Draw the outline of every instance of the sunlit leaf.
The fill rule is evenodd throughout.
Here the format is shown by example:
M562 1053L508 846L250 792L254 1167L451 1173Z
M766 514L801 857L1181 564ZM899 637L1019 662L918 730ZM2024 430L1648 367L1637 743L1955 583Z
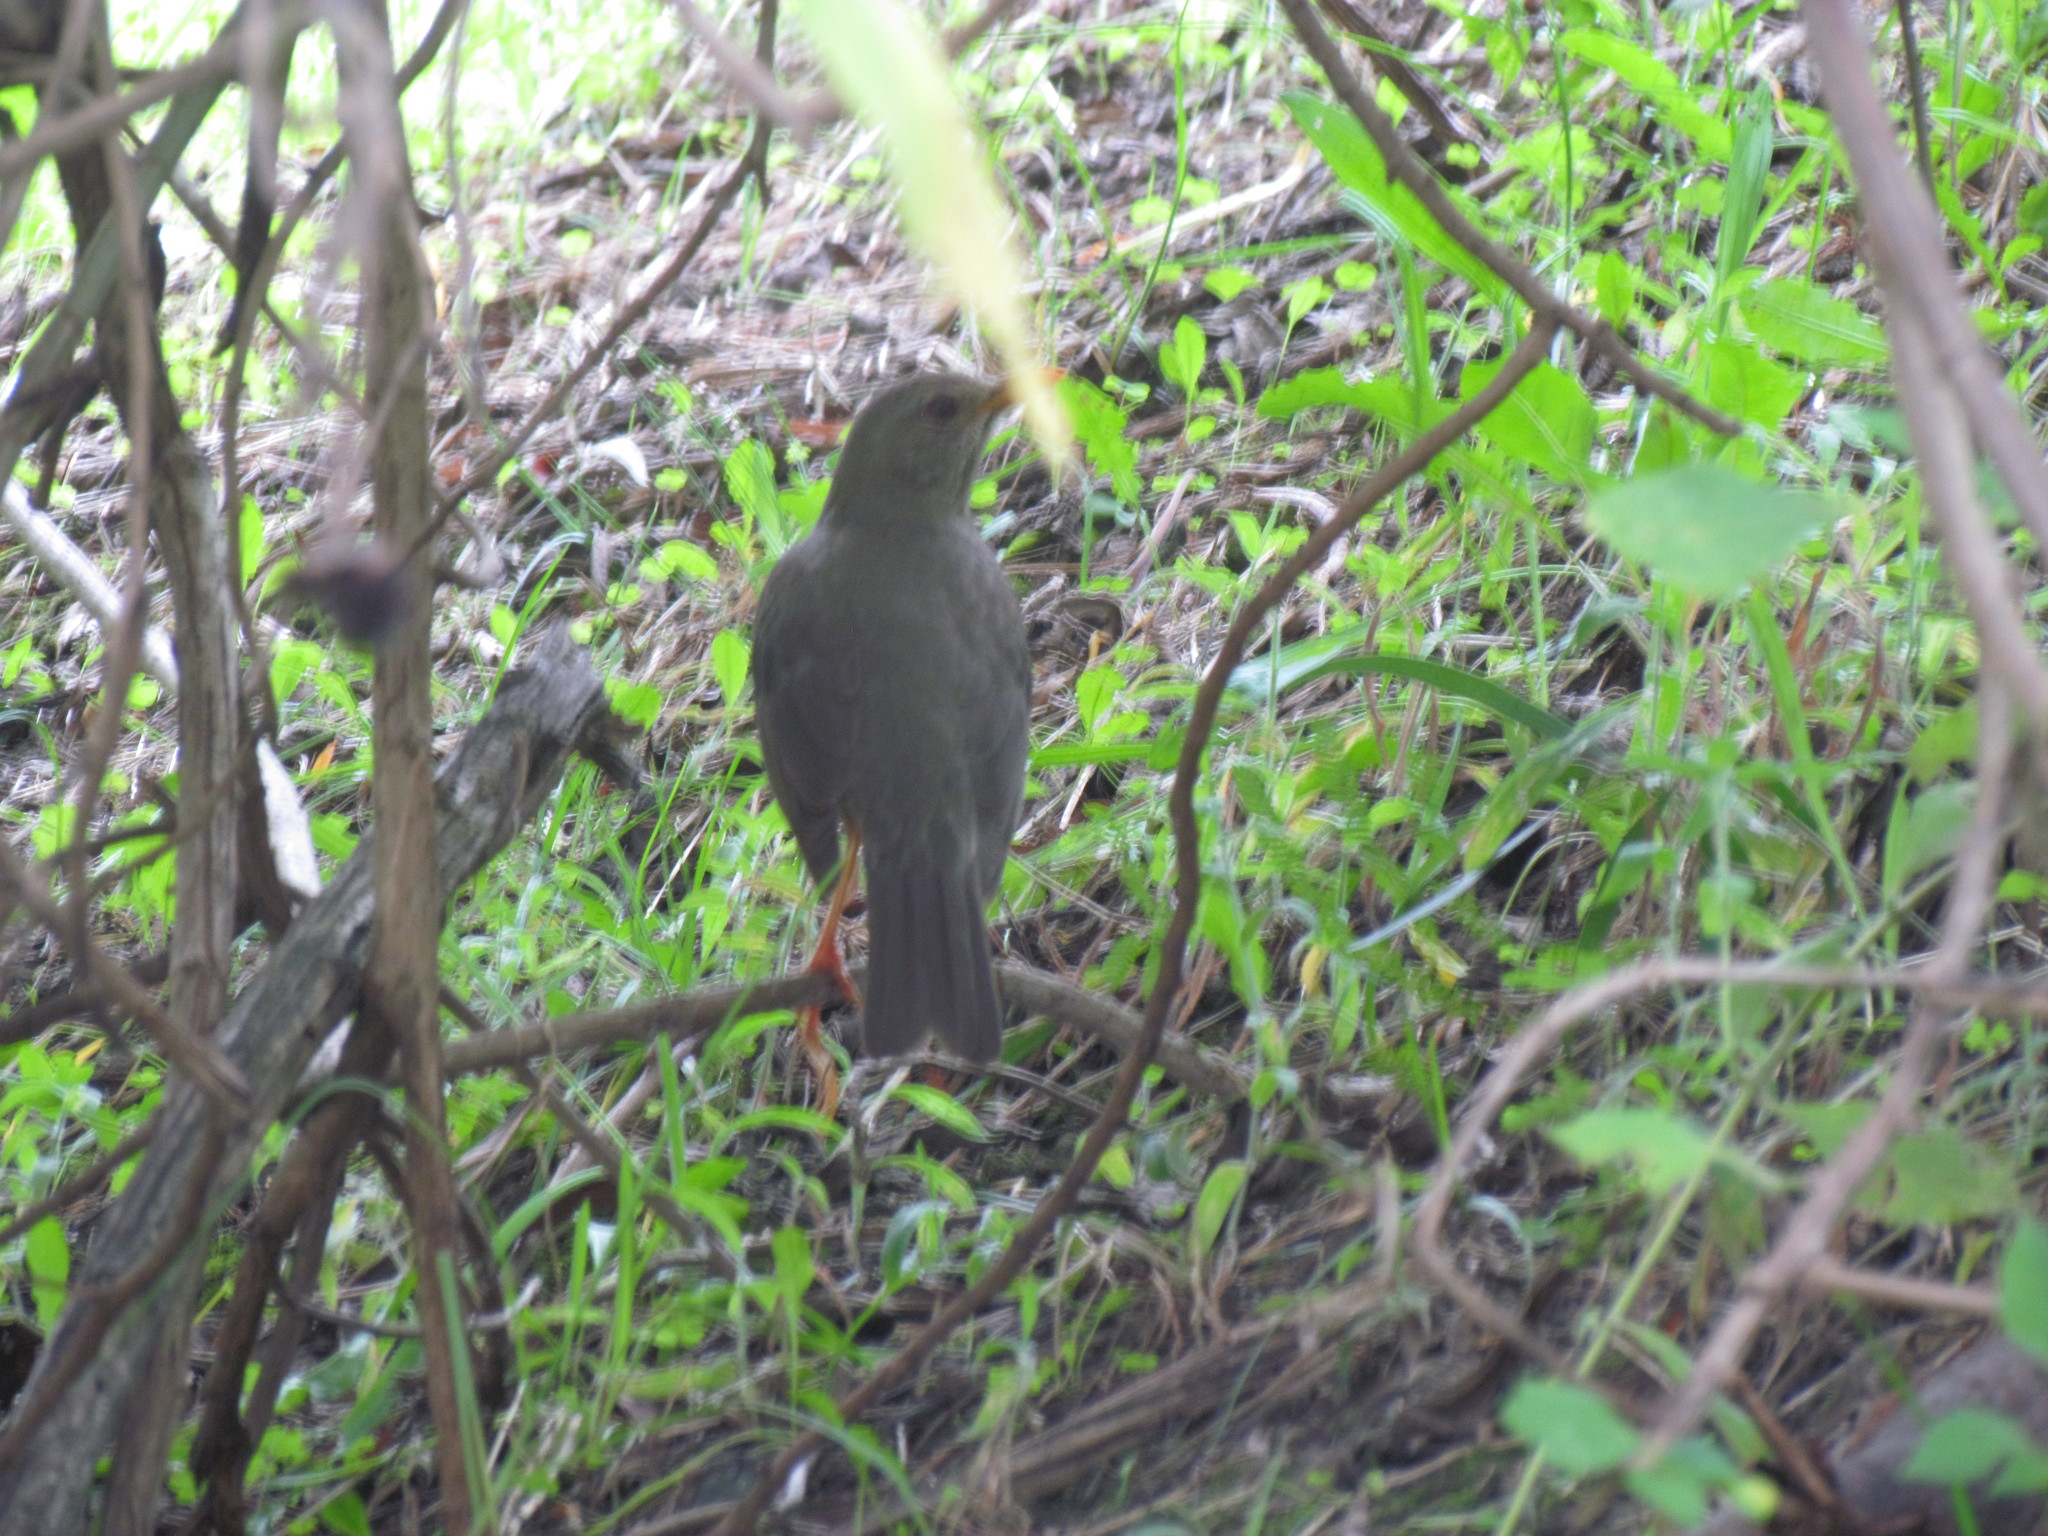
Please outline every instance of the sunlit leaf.
M1658 578L1696 597L1727 599L1783 562L1799 544L1833 519L1838 510L1832 499L1818 494L1779 490L1722 467L1702 465L1640 475L1594 494L1584 515L1589 528L1618 552L1649 567Z
M2000 1319L2014 1343L2048 1365L2048 1229L2034 1221L2020 1223L2008 1247L2000 1271Z
M1526 1379L1516 1386L1501 1410L1502 1423L1513 1433L1543 1452L1547 1459L1568 1475L1585 1476L1612 1470L1622 1465L1635 1451L1640 1435L1600 1397L1587 1388L1556 1380Z

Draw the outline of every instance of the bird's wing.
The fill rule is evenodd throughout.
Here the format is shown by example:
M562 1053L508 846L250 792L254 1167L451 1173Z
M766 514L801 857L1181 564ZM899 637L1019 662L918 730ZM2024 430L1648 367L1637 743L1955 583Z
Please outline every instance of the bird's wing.
M831 632L819 541L811 537L790 548L765 582L756 620L752 660L760 741L771 788L794 832L810 872L821 881L831 873L839 859L839 810L845 791L854 724L854 677L842 638Z
M979 688L969 707L977 718L967 738L975 747L972 760L978 874L984 903L994 895L1022 814L1030 728L1031 662L1015 592L992 558L981 570L983 613L992 616L983 639L987 652L978 655Z

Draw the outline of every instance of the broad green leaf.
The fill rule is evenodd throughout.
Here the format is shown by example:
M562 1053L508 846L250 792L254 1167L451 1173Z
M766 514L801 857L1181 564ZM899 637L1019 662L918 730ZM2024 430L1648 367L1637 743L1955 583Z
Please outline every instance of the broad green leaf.
M1321 277L1313 275L1284 287L1283 293L1286 303L1289 327L1295 325L1331 296L1331 289Z
M1725 292L1750 252L1761 210L1775 135L1775 103L1766 87L1760 81L1742 106L1732 152L1716 247L1717 291Z
M1780 1106L1779 1113L1811 1142L1817 1155L1823 1158L1832 1157L1869 1116L1869 1103L1855 1102L1836 1103L1788 1101Z
M1593 495L1584 517L1589 528L1622 555L1646 565L1662 581L1700 598L1725 599L1774 569L1804 540L1835 516L1834 502L1818 494L1778 490L1719 466L1695 466L1637 476Z
M1596 1165L1627 1160L1635 1165L1649 1191L1661 1195L1704 1170L1716 1155L1707 1135L1690 1121L1657 1109L1614 1107L1593 1110L1550 1129L1551 1137L1580 1160Z
M2035 1221L2023 1221L2017 1228L2004 1256L1999 1278L2001 1322L2014 1342L2044 1364L2048 1364L2048 1230Z
M1698 389L1708 403L1745 423L1776 433L1808 387L1805 376L1787 368L1749 343L1719 339L1700 347Z
M1479 427L1484 436L1509 455L1526 461L1556 480L1584 484L1589 474L1589 460L1596 423L1594 405L1578 381L1547 362L1533 369ZM1499 372L1506 359L1467 365L1459 387L1466 400L1480 392Z
M1610 1471L1626 1463L1641 1439L1636 1431L1599 1396L1585 1387L1556 1380L1532 1378L1523 1380L1514 1388L1500 1413L1503 1424L1514 1434L1530 1444L1568 1476L1587 1476Z
M1610 250L1601 255L1596 272L1595 281L1597 305L1601 316L1617 329L1624 327L1633 314L1636 294L1635 274L1631 266L1618 252Z
M1225 266L1211 269L1203 278L1204 287L1221 302L1227 303L1249 288L1257 285L1259 279L1253 274L1236 266Z
M1890 1150L1887 1161L1892 1173L1892 1191L1881 1207L1884 1218L1897 1224L1940 1226L1967 1219L2001 1214L2010 1208L2017 1192L2010 1169L1948 1126L1937 1126L1899 1139Z
M1019 297L1024 290L1023 268L1010 237L1010 219L989 173L986 153L971 128L930 27L900 0L797 0L794 8L839 96L880 131L897 184L899 213L906 235L935 267L941 282L968 308L1004 360L1013 396L1024 408L1026 425L1049 462L1064 462L1073 432L1038 355L1032 324Z
M606 679L608 698L613 711L629 724L642 729L650 729L658 717L664 698L664 692L654 684L630 683L620 679Z
M1058 388L1088 463L1096 473L1107 478L1116 497L1127 505L1137 505L1143 491L1136 471L1137 457L1136 448L1125 435L1127 415L1106 392L1071 374L1061 379Z
M1685 1530L1697 1527L1709 1512L1712 1492L1732 1486L1741 1472L1722 1450L1703 1435L1685 1438L1653 1466L1629 1471L1623 1479L1630 1492Z
M1778 354L1815 366L1877 367L1888 361L1889 349L1881 326L1848 300L1838 298L1805 279L1794 278L1763 283L1743 295L1737 306L1743 322L1762 344Z
M326 1501L320 1507L321 1518L324 1524L339 1536L371 1536L372 1529L362 1497L353 1491L346 1491Z
M735 630L727 629L715 634L710 647L710 661L714 676L727 707L737 707L749 674L751 650L748 641Z
M71 1269L70 1252L62 1223L55 1216L47 1216L28 1229L23 1245L23 1253L38 1319L46 1335L50 1332L62 1310Z
M1190 316L1184 315L1178 321L1171 341L1160 349L1158 361L1162 375L1185 397L1192 398L1198 387L1207 352L1207 339L1199 323Z
M265 524L260 505L254 496L245 494L238 519L238 537L241 568L241 584L245 586L253 580L260 566L264 552Z
M763 444L749 437L737 444L724 460L723 476L728 494L760 530L779 531L782 521L781 510L776 488L773 456Z
M2039 1460L2040 1453L2033 1447L2023 1427L2008 1415L1980 1406L1957 1408L1932 1422L1899 1474L1905 1481L1959 1485L1979 1484L2013 1461Z
M1391 375L1348 382L1339 368L1310 369L1263 392L1256 412L1265 419L1285 420L1305 409L1328 405L1343 405L1412 435L1441 420L1455 408L1448 402L1432 398L1424 401L1422 417L1418 418L1414 390L1406 380Z
M1128 1149L1123 1142L1119 1141L1108 1146L1098 1163L1094 1176L1119 1189L1128 1189L1134 1184L1136 1175L1132 1165Z
M687 540L669 540L642 561L640 569L643 576L650 580L672 580L715 581L719 572L715 558L700 546Z
M1937 783L1908 800L1903 816L1898 819L1886 841L1882 886L1888 895L1896 894L1912 876L1951 855L1959 845L1976 803L1976 785L1970 781L1953 780Z
M1906 752L1905 765L1914 779L1924 784L1935 782L1952 764L1968 760L1975 755L1979 726L1976 701L1972 699L1955 709L1940 713L1923 729Z
M977 1142L987 1141L990 1136L971 1111L942 1090L922 1084L904 1083L892 1090L890 1096L909 1104L937 1123L946 1127L965 1139Z
M1231 1159L1218 1164L1206 1178L1194 1206L1191 1233L1197 1259L1211 1251L1245 1183L1248 1168L1242 1159Z
M912 1202L901 1207L894 1213L885 1231L880 1250L881 1267L885 1280L893 1286L913 1277L906 1264L912 1244L920 1226L927 1220L943 1222L950 1208L942 1201L925 1200Z
M793 1225L786 1225L777 1229L771 1240L771 1251L776 1289L789 1307L793 1309L800 1305L814 1277L814 1261L809 1238L802 1229Z

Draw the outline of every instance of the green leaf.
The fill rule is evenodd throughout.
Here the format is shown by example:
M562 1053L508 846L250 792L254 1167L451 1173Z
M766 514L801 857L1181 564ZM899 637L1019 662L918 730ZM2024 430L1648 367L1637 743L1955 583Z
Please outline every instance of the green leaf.
M1551 1379L1529 1378L1518 1383L1501 1409L1501 1421L1512 1433L1529 1443L1568 1476L1580 1477L1610 1471L1624 1464L1633 1454L1641 1437L1600 1396L1584 1387Z
M1646 565L1659 578L1692 595L1709 599L1731 598L1748 583L1769 573L1837 512L1834 501L1818 494L1777 490L1722 467L1703 465L1639 475L1593 495L1584 516L1589 528L1622 555Z
M1745 422L1774 433L1780 429L1792 408L1808 390L1804 373L1795 373L1750 343L1724 339L1701 346L1699 354L1700 370L1699 391L1710 404Z
M881 1268L886 1282L893 1287L914 1276L907 1263L912 1244L921 1225L928 1221L943 1222L950 1208L942 1201L925 1200L912 1202L899 1208L889 1220L880 1249Z
M2011 1171L1950 1127L1938 1126L1898 1139L1887 1158L1894 1185L1881 1210L1885 1219L1899 1224L1939 1226L1975 1217L1997 1215L2009 1209L2017 1194Z
M1171 342L1160 349L1158 361L1162 376L1185 397L1192 398L1198 387L1206 356L1207 339L1200 325L1191 316L1183 315L1177 323Z
M1304 410L1320 406L1341 405L1384 422L1405 433L1415 433L1437 423L1454 408L1448 401L1426 399L1418 419L1415 392L1406 380L1391 375L1349 382L1337 367L1307 370L1268 389L1261 395L1256 414L1266 419L1285 420Z
M1221 302L1226 303L1259 282L1254 274L1234 266L1224 266L1209 270L1203 278L1204 287Z
M710 663L727 707L736 707L741 697L749 674L751 650L749 642L736 630L726 629L714 636L710 648Z
M1775 144L1775 101L1760 81L1740 108L1717 240L1716 255L1717 291L1726 292L1752 248Z
M809 1238L802 1229L793 1225L786 1225L777 1229L770 1242L776 1288L792 1311L800 1305L814 1278L814 1259Z
M1468 668L1435 659L1375 652L1331 654L1332 650L1347 644L1346 636L1324 637L1283 648L1278 657L1257 657L1240 664L1231 675L1230 688L1262 704L1313 680L1339 673L1398 676L1429 686L1444 694L1465 699L1503 719L1526 728L1543 740L1557 740L1571 731L1572 722L1545 709L1514 690Z
M1058 385L1062 400L1073 423L1075 435L1092 470L1108 479L1115 496L1126 505L1137 505L1143 490L1137 473L1137 451L1125 436L1127 415L1108 394L1070 373Z
M1701 1437L1682 1441L1652 1467L1630 1470L1623 1481L1632 1494L1684 1529L1696 1528L1708 1515L1713 1489L1728 1486L1740 1475L1737 1468L1712 1442Z
M1913 778L1924 784L1934 782L1953 764L1971 759L1975 752L1979 729L1976 700L1972 699L1957 708L1938 713L1915 739L1905 754L1905 764Z
M744 439L733 448L724 461L723 476L727 492L757 529L779 531L782 523L780 506L775 483L775 467L772 455L764 445L754 439Z
M362 1497L353 1491L346 1491L328 1500L321 1507L321 1521L338 1536L371 1536L372 1529Z
M1580 1160L1593 1164L1632 1161L1652 1194L1663 1194L1702 1172L1716 1157L1711 1139L1692 1122L1667 1112L1648 1108L1616 1107L1592 1110L1551 1129L1551 1137Z
M2048 1230L2035 1221L2022 1221L2007 1248L2000 1271L1999 1306L2001 1322L2015 1343L2044 1364L2048 1364Z
M241 563L241 584L246 587L255 577L263 558L265 525L261 509L254 495L244 494L238 520L238 538Z
M29 1275L38 1318L47 1336L62 1310L71 1268L68 1244L62 1223L54 1216L46 1216L29 1229L24 1240L23 1256Z
M1113 705L1121 690L1123 679L1112 667L1096 666L1084 670L1075 680L1076 706L1084 731L1091 736L1095 735L1097 726L1107 710Z
M1218 1164L1206 1178L1194 1206L1191 1230L1195 1256L1198 1260L1211 1251L1246 1181L1248 1165L1241 1159L1231 1159Z
M1636 294L1635 271L1618 252L1610 250L1602 255L1597 268L1595 282L1598 309L1602 317L1619 330L1625 326L1633 314Z
M1889 348L1882 327L1847 300L1836 297L1805 279L1794 278L1763 283L1742 296L1737 306L1743 322L1762 344L1781 355L1815 366L1881 367L1889 359Z
M989 1139L989 1134L970 1110L943 1091L923 1084L905 1083L892 1090L890 1096L906 1103L965 1139L983 1143Z
M1143 761L1147 761L1153 756L1153 744L1143 741L1113 741L1108 742L1064 743L1035 748L1030 755L1030 763L1033 769L1059 767L1088 766Z
M1317 307L1328 300L1332 291L1327 283L1319 276L1311 275L1287 286L1282 290L1286 301L1289 327L1296 325Z
M1832 1157L1867 1118L1870 1111L1869 1103L1850 1102L1840 1103L1787 1101L1780 1106L1780 1114L1812 1143L1816 1155L1822 1158Z
M659 715L664 698L663 690L653 684L631 683L616 679L607 679L606 689L612 710L629 724L644 730L652 727Z
M1954 854L1970 821L1977 795L1974 781L1951 780L1935 784L1909 800L1903 817L1894 825L1885 845L1883 884L1887 895L1895 895L1913 875Z
M1505 453L1528 462L1558 481L1585 483L1597 419L1593 403L1577 380L1548 363L1539 364L1481 424L1480 431ZM1468 401L1492 381L1506 361L1502 359L1467 365L1459 387Z
M2011 1460L2037 1454L2021 1425L2007 1415L1988 1408L1972 1406L1953 1410L1931 1423L1899 1474L1906 1481L1969 1486L1989 1478Z
M715 581L718 575L718 568L715 558L700 546L687 540L672 540L664 543L652 554L642 561L640 569L643 576L650 580L668 580Z

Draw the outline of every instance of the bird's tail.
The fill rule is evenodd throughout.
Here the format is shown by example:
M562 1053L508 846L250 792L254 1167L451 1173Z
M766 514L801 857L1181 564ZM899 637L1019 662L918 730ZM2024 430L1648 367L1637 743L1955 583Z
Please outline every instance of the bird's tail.
M862 1043L870 1055L890 1055L917 1049L931 1033L949 1050L977 1062L995 1059L1000 1047L1001 1017L995 991L984 912L971 857L938 861L893 850L880 854L869 844L865 864L869 946Z

